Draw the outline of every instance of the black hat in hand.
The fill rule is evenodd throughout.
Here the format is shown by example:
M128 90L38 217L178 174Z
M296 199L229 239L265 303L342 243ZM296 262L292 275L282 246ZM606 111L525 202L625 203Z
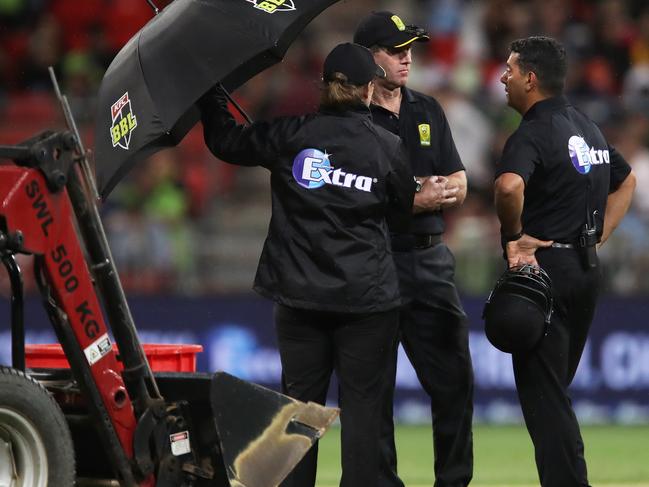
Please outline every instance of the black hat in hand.
M531 352L541 341L548 331L553 311L552 281L547 273L541 267L526 264L510 268L499 278L486 302L483 313L486 335L491 344L503 352L512 353L520 353Z

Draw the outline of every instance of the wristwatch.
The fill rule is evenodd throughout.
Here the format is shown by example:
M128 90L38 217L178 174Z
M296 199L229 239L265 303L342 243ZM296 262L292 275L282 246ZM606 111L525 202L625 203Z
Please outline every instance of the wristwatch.
M415 193L417 193L421 192L422 188L422 184L421 180L420 180L415 177L414 176L415 186Z

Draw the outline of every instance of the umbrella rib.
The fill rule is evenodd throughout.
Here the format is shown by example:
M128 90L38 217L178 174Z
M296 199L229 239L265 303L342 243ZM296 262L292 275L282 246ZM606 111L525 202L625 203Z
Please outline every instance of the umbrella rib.
M146 73L143 67L140 49L141 35L138 35L137 46L137 59L138 65L142 74L142 78L146 89L146 91L151 98L151 90L147 78ZM165 130L168 134L171 128L166 125L166 124L158 114L158 117Z

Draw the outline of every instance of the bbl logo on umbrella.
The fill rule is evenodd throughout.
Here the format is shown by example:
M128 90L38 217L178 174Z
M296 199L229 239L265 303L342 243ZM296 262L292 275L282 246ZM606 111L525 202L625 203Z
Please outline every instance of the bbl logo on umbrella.
M263 11L271 14L277 11L292 11L296 10L293 0L246 0L249 2L254 4L255 8L259 9Z
M120 99L111 106L111 111L112 125L110 130L113 147L119 146L124 149L128 150L131 138L132 131L137 127L137 117L133 114L128 92L126 92Z

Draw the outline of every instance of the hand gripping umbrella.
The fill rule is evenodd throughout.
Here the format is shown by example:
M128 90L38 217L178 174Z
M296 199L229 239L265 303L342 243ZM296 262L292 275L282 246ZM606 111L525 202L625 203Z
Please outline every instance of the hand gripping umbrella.
M201 117L194 104L206 91L219 82L229 91L236 89L252 77L282 59L291 43L309 22L326 8L339 0L175 0L148 23L122 48L106 71L99 90L95 135L95 159L99 193L104 199L135 163L163 148L176 145Z

